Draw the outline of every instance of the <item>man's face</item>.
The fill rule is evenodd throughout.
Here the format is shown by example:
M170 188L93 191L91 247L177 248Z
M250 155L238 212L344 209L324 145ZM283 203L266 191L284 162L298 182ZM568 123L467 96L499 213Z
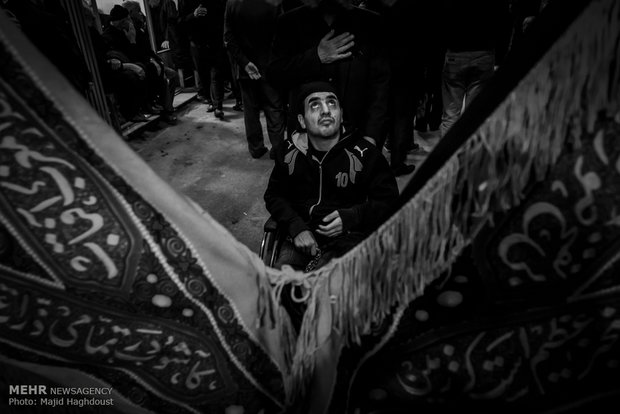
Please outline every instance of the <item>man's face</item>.
M332 138L339 133L342 120L342 111L337 96L330 92L314 92L304 99L304 115L299 114L298 119L302 127L306 129L307 133L312 136L326 138Z
M156 7L160 4L160 0L149 0L148 2L151 8L152 7Z
M131 19L135 27L139 28L143 27L146 20L146 16L143 14L139 8L135 9L133 9L129 10L129 16Z

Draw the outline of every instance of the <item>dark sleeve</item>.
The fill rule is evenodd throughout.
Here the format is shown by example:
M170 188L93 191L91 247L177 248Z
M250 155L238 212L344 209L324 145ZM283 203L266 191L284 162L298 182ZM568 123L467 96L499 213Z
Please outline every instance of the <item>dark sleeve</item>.
M196 18L194 15L194 8L192 8L190 3L186 0L179 0L178 13L178 21L182 24L189 23L193 22Z
M174 2L170 0L167 5L166 10L166 29L164 32L164 36L165 36L164 40L172 41L176 41L177 37L176 32L176 25L179 18L179 14L176 6Z
M377 141L382 136L387 121L390 78L390 66L387 57L383 51L378 51L371 60L370 71L370 81L368 86L369 90L368 100L369 104L366 108L365 121L361 129L362 135L371 137Z
M289 19L285 13L278 18L267 71L270 79L277 79L289 86L298 84L304 80L319 77L321 73L321 64L317 51L318 41L317 45L308 49L299 51L296 38L293 34L295 33L293 19Z
M399 194L397 184L393 174L384 156L377 151L375 157L371 170L367 172L368 181L367 190L368 194L365 202L346 209L339 209L338 211L343 223L343 231L356 230L366 232L383 222L392 205L396 202Z
M272 171L264 197L267 209L273 218L280 225L286 226L287 231L292 238L296 237L300 233L305 230L310 230L303 220L292 207L288 200L284 196L287 192L288 176L287 167L284 163L276 161L274 168Z
M234 12L235 14L234 5L235 1L229 0L226 5L224 23L224 42L225 46L232 57L239 66L240 70L244 71L246 66L250 61L243 52L238 40L236 33L236 25L234 21Z

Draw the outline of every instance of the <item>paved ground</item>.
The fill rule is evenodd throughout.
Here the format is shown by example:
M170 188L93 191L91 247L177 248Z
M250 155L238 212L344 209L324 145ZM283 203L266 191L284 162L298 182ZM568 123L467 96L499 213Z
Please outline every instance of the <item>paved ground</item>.
M194 200L224 226L240 241L257 253L262 235L262 227L268 216L262 198L273 163L267 155L258 160L252 159L248 152L245 139L242 113L231 110L235 101L229 100L224 104L225 120L219 120L206 111L206 106L196 101L192 101L177 112L179 123L171 127L161 122L156 122L130 136L129 145L162 177L180 192ZM415 137L426 149L431 149L437 140L437 131ZM424 159L423 155L409 154L409 161L419 165ZM412 176L398 177L399 189L403 188Z

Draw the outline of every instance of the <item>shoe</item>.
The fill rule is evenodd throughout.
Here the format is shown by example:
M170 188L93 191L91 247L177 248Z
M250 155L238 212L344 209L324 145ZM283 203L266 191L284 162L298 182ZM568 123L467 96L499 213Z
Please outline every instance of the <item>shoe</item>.
M237 102L232 108L233 110L242 112L243 110L243 106L241 102Z
M223 119L224 117L224 113L222 109L219 108L214 110L214 115L216 118Z
M253 153L251 153L252 158L257 159L261 158L264 155L268 152L268 149L266 147L262 147L262 148Z
M215 110L215 108L213 104L211 103L207 103L207 107L206 111L207 113L212 112L216 111Z
M211 103L208 101L210 101L207 97L199 93L196 95L196 99L201 102L204 103Z
M151 105L149 105L145 107L144 112L149 114L156 115L160 114L161 113L161 109Z
M418 144L419 143L414 143L408 151L410 153L417 155L427 155L429 152Z
M412 165L402 164L396 167L392 167L392 171L395 177L411 174L416 169L415 165Z
M132 122L147 122L149 119L145 114L139 113L135 115L129 120Z
M175 125L177 123L178 119L173 113L163 113L160 118L163 121L171 125Z
M151 104L151 108L156 111L159 111L160 113L164 111L164 107L156 103L152 103L154 104Z

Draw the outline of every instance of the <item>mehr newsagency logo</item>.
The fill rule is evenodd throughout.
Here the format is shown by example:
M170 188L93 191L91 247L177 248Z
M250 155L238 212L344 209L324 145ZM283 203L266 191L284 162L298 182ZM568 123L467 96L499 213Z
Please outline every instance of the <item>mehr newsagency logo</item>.
M52 387L45 385L29 385L9 385L8 392L9 396L8 401L8 406L25 406L60 407L65 406L78 407L101 406L113 406L114 402L111 396L113 389L108 387Z

